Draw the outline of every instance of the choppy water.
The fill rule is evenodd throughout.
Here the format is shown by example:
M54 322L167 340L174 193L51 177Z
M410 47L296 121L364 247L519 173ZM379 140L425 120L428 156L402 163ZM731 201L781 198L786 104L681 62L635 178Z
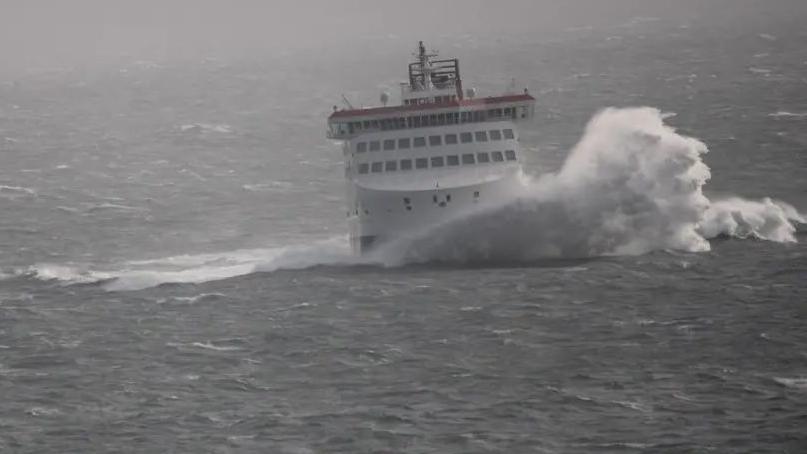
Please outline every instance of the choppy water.
M407 54L384 50L410 47L403 38L391 37L361 58L379 62L356 74L354 56L311 52L247 60L174 63L128 62L115 71L93 72L74 69L32 73L0 83L0 448L5 452L748 452L803 452L807 447L807 246L801 217L807 207L807 34L796 18L767 17L737 26L643 18L614 27L569 30L555 37L515 35L488 41L465 37L451 41L480 92L504 89L515 74L538 95L538 119L521 133L531 180L515 202L414 237L376 256L358 261L346 253L340 150L323 138L323 120L342 91L371 103L380 80L393 87ZM659 109L611 110L588 122L600 108L640 105Z

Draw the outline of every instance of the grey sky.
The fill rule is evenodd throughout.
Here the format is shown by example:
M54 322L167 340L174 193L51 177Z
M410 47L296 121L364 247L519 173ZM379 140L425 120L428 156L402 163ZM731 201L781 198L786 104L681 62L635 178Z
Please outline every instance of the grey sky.
M631 17L653 15L682 21L711 14L716 17L742 14L743 5L756 2L752 0L508 0L493 1L473 0L273 0L0 0L0 70L26 66L77 65L128 57L145 59L192 58L203 56L236 56L274 52L283 48L332 47L335 52L355 38L394 34L410 40L464 34L516 33L525 28L551 31L571 27L623 22ZM807 3L800 0L778 0L771 2L780 6Z

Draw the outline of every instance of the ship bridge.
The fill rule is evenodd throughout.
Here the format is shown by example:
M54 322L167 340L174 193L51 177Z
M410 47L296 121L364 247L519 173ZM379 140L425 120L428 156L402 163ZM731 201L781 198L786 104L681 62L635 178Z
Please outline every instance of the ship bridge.
M421 40L415 62L408 64L408 82L401 84L401 105L354 109L334 109L328 120L328 138L346 141L364 133L381 131L452 125L490 121L518 121L533 118L535 98L525 89L523 93L481 98L475 98L475 90L463 91L458 59L435 59L436 53L428 54Z

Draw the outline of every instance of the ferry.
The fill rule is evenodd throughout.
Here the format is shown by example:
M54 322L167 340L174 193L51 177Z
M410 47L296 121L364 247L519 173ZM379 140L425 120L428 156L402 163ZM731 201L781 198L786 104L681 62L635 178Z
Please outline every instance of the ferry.
M353 108L334 108L328 119L327 137L342 143L345 167L347 214L351 247L356 254L363 254L400 237L444 222L459 214L481 206L494 205L508 196L519 182L523 157L516 124L533 119L535 99L526 89L519 93L505 93L498 96L478 97L474 89L464 90L458 59L438 59L436 51L427 52L422 40L415 54L415 61L408 65L408 81L401 83L400 105L389 105L389 94L381 93L381 107Z

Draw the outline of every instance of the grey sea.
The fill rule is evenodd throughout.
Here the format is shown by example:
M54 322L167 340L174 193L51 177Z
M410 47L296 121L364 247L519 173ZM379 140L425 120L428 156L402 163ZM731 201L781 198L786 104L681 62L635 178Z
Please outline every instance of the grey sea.
M511 242L488 260L484 255L441 252L394 260L362 260L348 254L342 149L325 138L325 120L343 93L355 105L374 105L381 90L396 91L417 38L392 34L364 35L350 50L323 45L275 53L148 61L121 56L109 68L38 67L0 79L0 452L374 453L807 452L807 227L802 223L807 201L807 2L784 2L742 2L743 11L653 17L631 16L587 26L424 37L444 55L460 57L465 82L483 94L505 91L513 78L537 97L535 121L520 126L525 172L537 179L561 172L592 117L603 108L653 107L678 134L700 140L710 151L699 156L712 173L702 192L712 203L726 202L728 218L743 221L707 234L698 250L643 240L640 253L573 247L575 254L523 255L509 252L534 249L530 235L512 235L510 228L563 231L574 240L598 227L559 219L524 206L503 216L468 220L485 226L473 234L443 228L439 237L475 242L487 236ZM621 235L645 238L645 231L621 230Z

